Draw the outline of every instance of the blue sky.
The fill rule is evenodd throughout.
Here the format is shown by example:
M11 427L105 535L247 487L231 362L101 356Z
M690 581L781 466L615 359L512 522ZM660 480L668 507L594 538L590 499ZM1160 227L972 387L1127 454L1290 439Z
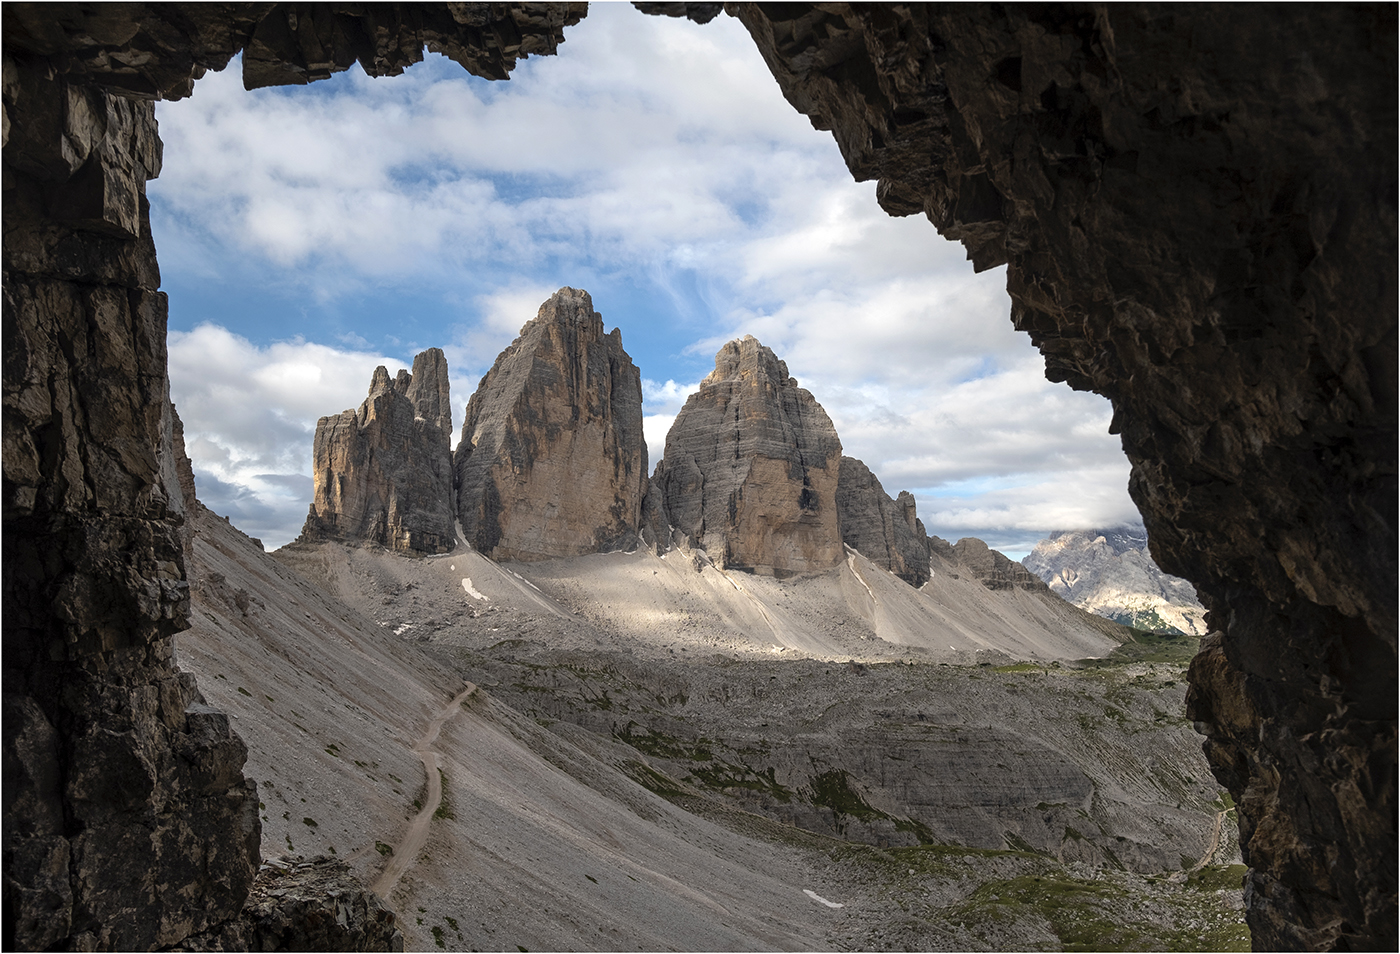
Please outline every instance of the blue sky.
M929 532L951 539L975 535L1017 557L1050 531L1137 521L1126 491L1128 465L1108 427L1108 402L1045 381L1040 356L1011 326L1002 268L975 276L960 246L943 240L923 217L889 219L874 201L874 183L853 183L834 142L786 103L740 24L724 15L706 25L639 14L628 4L594 4L554 57L529 58L502 84L478 79L436 55L396 78L369 79L357 68L308 87L242 91L238 64L200 80L191 99L157 105L166 165L149 187L153 229L170 303L171 379L203 501L273 548L297 535L311 499L310 452L316 418L360 404L376 364L405 368L423 347L444 347L451 368L456 427L476 381L551 292L563 285L586 288L641 370L653 466L671 420L724 341L750 332L776 351L833 418L847 453L870 464L890 494L912 489Z

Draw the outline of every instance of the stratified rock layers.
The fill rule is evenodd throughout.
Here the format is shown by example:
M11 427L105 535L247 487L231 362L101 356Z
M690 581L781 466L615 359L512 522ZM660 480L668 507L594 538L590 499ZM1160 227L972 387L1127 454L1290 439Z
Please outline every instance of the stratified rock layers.
M311 543L327 540L374 543L402 552L440 553L455 546L452 486L451 421L447 363L442 350L434 348L416 355L412 373L401 370L393 381L382 365L375 370L368 396L359 408L318 420L313 455L315 498L299 541Z
M587 292L565 287L550 297L483 378L468 405L455 460L457 511L465 537L478 550L496 560L530 560L574 556L634 545L641 527L643 498L646 488L647 452L642 429L640 373L623 348L620 329L607 334Z
M721 566L781 576L830 568L844 558L836 501L842 449L831 420L810 393L789 376L786 364L751 336L725 344L716 357L716 365L679 412L667 436L663 464L656 473L671 525Z
M1056 532L1038 543L1022 563L1061 597L1085 609L1134 628L1156 631L1173 631L1196 636L1205 636L1204 609L1196 600L1194 587L1187 581L1163 573L1150 558L1145 531L1138 528L1122 527L1102 530Z
M19 67L10 56L7 19L5 68L4 229L3 600L4 950L147 950L171 945L237 915L257 870L260 827L256 786L241 775L247 751L225 715L205 705L192 678L173 664L173 635L188 625L189 599L181 534L186 513L166 367L166 295L161 294L144 193L146 180L159 172L161 154L152 107L71 84L44 65Z
M914 586L919 587L929 579L929 551L926 530L918 518L913 494L901 490L897 500L889 498L878 479L862 461L844 455L841 459L836 501L843 542Z

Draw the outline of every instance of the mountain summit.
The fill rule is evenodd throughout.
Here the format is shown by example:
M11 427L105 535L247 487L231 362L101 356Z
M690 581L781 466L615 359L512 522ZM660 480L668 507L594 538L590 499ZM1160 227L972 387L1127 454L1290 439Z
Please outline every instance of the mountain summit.
M1202 636L1207 632L1204 612L1191 583L1160 571L1148 552L1146 531L1141 528L1120 527L1111 529L1057 532L1040 542L1022 562L1057 594L1082 608L1134 628Z
M551 296L497 359L470 399L454 461L458 516L467 540L479 551L496 560L535 560L578 555L631 546L637 539L646 484L647 454L642 427L640 372L623 348L620 329L604 335L602 320L587 291L564 286Z

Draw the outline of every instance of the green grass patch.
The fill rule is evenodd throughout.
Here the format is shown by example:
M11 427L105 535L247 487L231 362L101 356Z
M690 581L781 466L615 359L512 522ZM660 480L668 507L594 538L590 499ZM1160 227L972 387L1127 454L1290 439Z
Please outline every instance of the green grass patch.
M383 856L390 856L393 854L393 850L391 846L381 841L376 841L374 846L376 851Z

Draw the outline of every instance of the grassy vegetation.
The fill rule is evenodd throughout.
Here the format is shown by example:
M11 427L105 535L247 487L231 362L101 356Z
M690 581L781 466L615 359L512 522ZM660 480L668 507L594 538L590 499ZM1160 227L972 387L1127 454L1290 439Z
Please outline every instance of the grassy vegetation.
M1106 656L1100 658L1079 660L1075 665L1082 668L1097 669L1130 663L1147 662L1187 665L1199 649L1200 638L1176 633L1158 633L1139 630L1131 630L1128 641L1121 644Z

